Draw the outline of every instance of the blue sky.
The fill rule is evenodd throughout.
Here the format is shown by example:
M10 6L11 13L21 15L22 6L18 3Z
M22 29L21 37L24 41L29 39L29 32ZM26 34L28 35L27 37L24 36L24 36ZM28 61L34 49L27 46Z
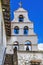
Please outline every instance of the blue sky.
M13 12L17 9L19 8L19 4L17 4L21 1L22 1L22 7L28 11L28 16L33 23L34 21L34 31L38 36L38 43L43 43L43 0L14 0L10 0L10 8L11 20L13 20L14 16Z

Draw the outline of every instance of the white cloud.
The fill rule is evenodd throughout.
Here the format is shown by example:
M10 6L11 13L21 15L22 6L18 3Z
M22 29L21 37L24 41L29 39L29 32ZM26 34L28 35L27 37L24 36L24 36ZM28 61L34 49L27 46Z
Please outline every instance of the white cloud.
M41 44L38 44L38 48L39 50L43 50L43 43L39 43Z

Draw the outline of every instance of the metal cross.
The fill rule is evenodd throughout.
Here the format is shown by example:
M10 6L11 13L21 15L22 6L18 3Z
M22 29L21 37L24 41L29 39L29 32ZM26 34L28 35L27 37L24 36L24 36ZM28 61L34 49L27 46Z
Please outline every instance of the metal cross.
M20 7L22 7L22 2L19 3Z

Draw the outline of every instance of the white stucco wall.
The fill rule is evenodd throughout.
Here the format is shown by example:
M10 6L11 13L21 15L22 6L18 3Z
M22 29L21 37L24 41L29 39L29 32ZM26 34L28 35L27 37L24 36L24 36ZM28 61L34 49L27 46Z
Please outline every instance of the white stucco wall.
M19 21L18 17L20 16L18 15L23 15L24 17L24 22L30 22L29 18L28 17L28 13L25 9L21 8L20 8L14 12L14 18L12 22L18 22Z
M19 34L17 35L24 35L24 30L23 30L25 26L28 26L29 31L28 29L28 35L35 35L34 31L34 27L32 22L28 23L30 22L26 23L22 22L24 23L20 22L22 23L17 22L19 23L13 23L15 22L11 23L11 35L15 35L14 30L15 26L18 26L19 28Z
M26 50L24 49L25 43L27 40L31 42L32 46L32 50L33 50L37 51L38 49L38 43L37 36L11 36L11 37L7 42L7 44L11 45L16 44L13 42L17 41L19 44L19 50Z
M6 48L6 54L13 54L13 47L9 45L7 45Z
M26 44L24 43L28 40L33 44L37 44L38 42L37 36L33 35L35 36L29 35L31 36L26 35L28 36L24 35L26 36L12 36L12 39L9 40L9 43L14 43L16 41L18 41L20 45L21 44ZM11 42L11 41L12 41L13 42Z

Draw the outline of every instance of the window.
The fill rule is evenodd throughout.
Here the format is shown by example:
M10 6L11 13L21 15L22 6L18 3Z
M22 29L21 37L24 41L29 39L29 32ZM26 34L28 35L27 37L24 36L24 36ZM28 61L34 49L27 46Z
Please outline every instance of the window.
M23 22L24 20L24 19L23 15L20 15L19 18L19 22Z
M19 34L19 27L17 26L15 26L14 31L15 34Z
M26 25L24 28L24 34L28 34L28 27Z

